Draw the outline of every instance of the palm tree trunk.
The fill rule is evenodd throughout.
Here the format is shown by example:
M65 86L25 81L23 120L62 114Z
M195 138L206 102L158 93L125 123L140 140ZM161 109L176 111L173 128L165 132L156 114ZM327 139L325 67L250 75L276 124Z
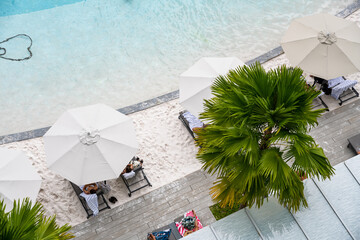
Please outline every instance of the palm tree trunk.
M260 149L263 150L268 149L270 144L269 143L269 139L271 138L272 134L272 128L265 130L263 136L261 138L260 145Z

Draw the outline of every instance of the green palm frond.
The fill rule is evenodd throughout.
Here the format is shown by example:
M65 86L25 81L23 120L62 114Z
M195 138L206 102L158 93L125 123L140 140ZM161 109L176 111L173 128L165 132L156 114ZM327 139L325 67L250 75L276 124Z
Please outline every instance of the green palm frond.
M312 102L320 92L307 85L300 68L289 69L285 66L266 72L258 62L250 66L239 67L231 71L226 75L217 77L212 86L213 98L204 101L204 110L200 118L211 124L198 133L197 144L201 147L198 154L198 158L203 164L203 168L210 173L218 175L219 179L212 189L212 196L223 206L238 203L261 206L265 197L271 194L277 197L280 203L296 211L302 206L307 206L303 191L303 185L297 173L305 172L309 175L324 179L330 177L334 171L322 150L317 145L312 137L307 134L310 129L318 124L317 119L325 110L312 110Z
M25 198L21 204L20 200L14 201L12 210L8 214L8 230L12 233L15 238L19 237L19 239L32 239L33 235L32 231L36 228L36 224L39 219L38 213L41 215L42 207L39 203L35 203L33 207L29 198Z
M35 237L36 235L36 240L48 240L57 239L62 240L74 238L75 236L68 232L71 228L72 227L67 224L66 224L60 227L57 225L55 216L53 217L48 217L50 218L45 217L41 218L41 219L38 225L39 226L36 230Z
M14 201L12 210L6 214L5 210L5 206L4 201L0 201L0 239L3 240L11 239L32 240L43 240L58 239L62 240L74 238L72 234L68 232L71 227L66 224L64 226L58 227L55 221L55 217L49 218L45 218L43 208L41 204L36 202L33 206L29 198L25 198L22 202L18 201Z
M320 179L324 180L324 179L329 178L334 174L334 170L330 164L323 151L322 148L316 147L299 150L299 148L291 147L289 152L294 156L295 160L292 166L296 170L300 170L304 171L311 177L317 177L320 181Z

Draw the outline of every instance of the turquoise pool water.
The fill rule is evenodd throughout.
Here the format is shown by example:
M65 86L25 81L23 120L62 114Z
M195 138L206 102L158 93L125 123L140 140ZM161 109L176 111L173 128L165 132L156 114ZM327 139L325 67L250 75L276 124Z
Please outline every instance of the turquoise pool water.
M32 58L24 61L11 61L0 57L0 112L1 120L0 135L18 132L52 125L64 110L74 107L101 102L117 108L140 102L178 89L178 76L200 58L206 56L234 56L246 61L258 56L278 46L282 36L293 18L320 12L327 12L333 14L345 8L353 0L269 0L265 1L253 0L128 0L95 0L77 1L73 0L51 1L39 0L35 1L3 0L0 3L1 8L0 27L0 47L7 51L0 49L0 56L16 59L30 57L27 48L31 45ZM26 34L14 38L6 42L2 41L18 34Z
M0 3L0 17L5 16L28 13L52 8L59 6L62 6L68 4L72 4L77 2L84 1L85 0L1 0Z

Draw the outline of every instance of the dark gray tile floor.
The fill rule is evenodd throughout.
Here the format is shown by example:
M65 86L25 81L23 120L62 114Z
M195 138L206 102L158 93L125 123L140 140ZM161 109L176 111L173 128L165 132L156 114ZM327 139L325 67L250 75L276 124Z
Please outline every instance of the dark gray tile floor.
M77 236L76 239L107 239L138 240L146 239L146 234L152 230L162 226L168 224L186 211L194 209L204 225L207 225L215 221L208 207L213 204L209 194L209 190L215 178L199 170L180 179L144 195L134 199L118 207L102 212L96 217L94 217L76 226L74 226L72 232ZM310 132L320 146L324 149L325 153L332 165L345 161L355 155L353 151L347 147L347 138L348 138L360 133L360 99L358 99L330 112L325 113L319 120L319 125Z
M310 133L314 138L319 145L324 149L325 154L330 161L333 166L348 159L354 156L356 154L349 148L347 148L348 143L347 139L355 135L360 133L360 98L354 101L332 111L325 113L319 120L319 124L316 128L312 129Z
M194 209L203 224L207 225L215 221L208 207L213 204L209 195L209 190L215 178L201 171L197 171L180 179L144 195L134 199L118 207L100 212L98 216L92 218L78 225L73 227L72 232L78 237L75 239L111 239L132 240L145 239L148 232L168 224L187 211Z

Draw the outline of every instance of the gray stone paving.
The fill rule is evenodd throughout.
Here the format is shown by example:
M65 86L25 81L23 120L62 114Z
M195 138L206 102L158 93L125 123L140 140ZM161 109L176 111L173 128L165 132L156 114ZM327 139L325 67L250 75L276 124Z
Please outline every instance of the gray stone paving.
M188 210L194 209L204 225L208 225L216 221L208 208L213 204L208 191L215 178L199 170L180 179L155 190L149 193L134 199L122 205L112 209L103 211L96 217L90 219L74 227L72 231L78 237L75 239L110 239L133 240L145 239L148 232L168 224Z
M350 103L347 103L343 106L334 110L324 114L319 120L319 125L310 132L316 141L324 150L325 154L328 158L333 166L348 159L354 156L356 154L349 148L347 148L348 143L347 139L355 135L360 133L360 99L357 98L356 100Z
M96 217L82 223L74 227L72 231L78 237L75 239L110 239L135 240L146 239L146 234L152 230L168 224L186 211L194 208L204 225L209 225L215 221L208 207L213 204L209 194L209 190L215 178L199 170L178 180L153 191L140 197L135 198L121 206L102 212ZM324 150L332 165L335 165L348 159L356 155L351 149L347 148L347 138L348 138L360 133L360 98L356 100L330 112L325 113L319 120L319 125L315 128L310 133Z

